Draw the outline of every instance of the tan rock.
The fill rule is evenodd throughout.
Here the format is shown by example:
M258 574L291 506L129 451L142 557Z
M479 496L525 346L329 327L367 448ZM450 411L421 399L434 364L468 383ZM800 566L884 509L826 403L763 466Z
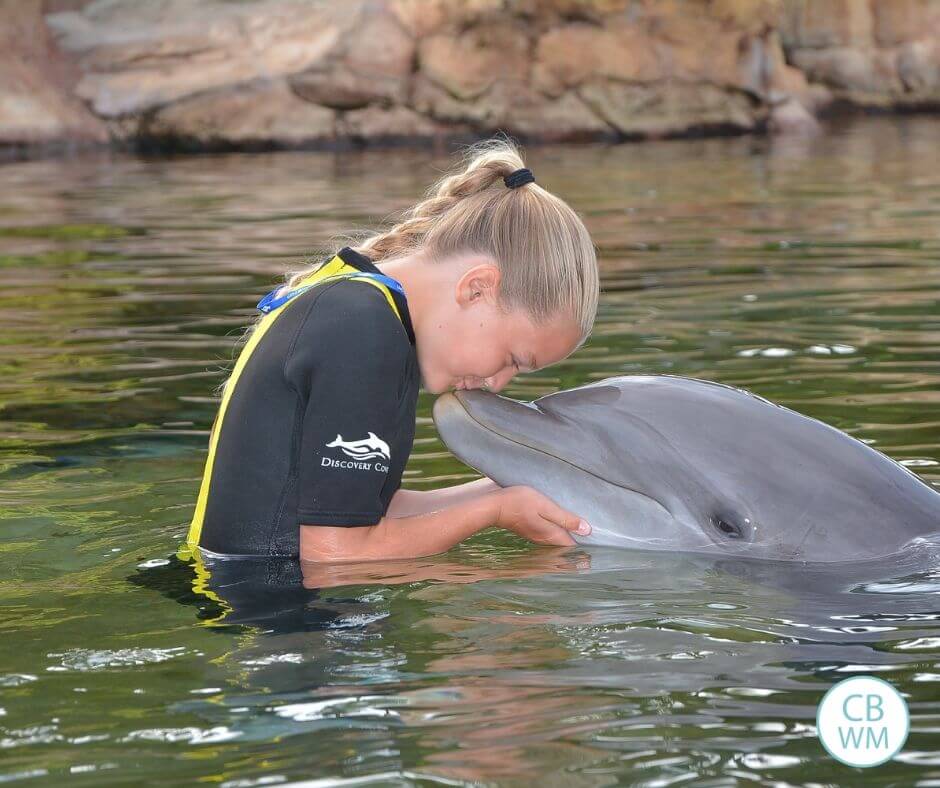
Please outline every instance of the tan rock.
M524 21L533 30L542 29L576 19L598 23L613 15L626 11L637 4L637 0L388 0L389 8L409 31L418 38L440 32L458 32L478 24L499 22Z
M503 118L495 127L504 128L513 133L524 135L546 142L562 142L595 139L615 136L615 129L592 109L575 91L570 91L557 98L547 101L543 100L518 103L512 107L504 107Z
M689 13L687 5L676 6L673 2L655 3L648 21L649 33L653 38L655 51L659 61L662 77L690 81L706 81L718 85L729 85L738 86L740 80L739 53L744 35L741 30L725 27L719 19L696 12Z
M832 97L829 89L821 85L810 85L803 71L797 68L785 64L778 67L774 72L774 78L765 98L773 105L787 98L793 98L800 102L809 112L814 113L819 111L831 102Z
M526 40L519 30L507 25L491 26L482 25L455 36L434 34L419 43L419 58L420 70L424 76L459 100L468 100L481 96L498 80L512 79L522 81L527 80L529 69Z
M810 85L803 70L790 65L786 61L778 32L773 30L762 36L754 36L748 42L749 49L741 53L740 65L743 71L741 85L774 107L792 98L799 102L809 114L816 113L831 102L832 96L828 88L820 84ZM790 118L796 116L797 110L786 109L782 123L787 124Z
M406 29L416 37L422 37L438 31L442 28L453 30L463 29L474 24L507 16L507 9L503 0L389 0L389 9Z
M513 81L507 89L504 84L500 91L494 88L501 83L494 82L490 84L490 93L485 97L478 97L465 101L458 99L454 95L422 75L418 75L414 80L411 100L413 108L421 114L439 122L468 124L482 129L491 127L497 124L505 117L507 99L523 86L517 81Z
M240 145L265 144L298 145L335 139L335 111L305 102L292 92L283 78L225 89L176 102L158 111L132 132L146 137L178 139L210 146L222 143Z
M697 3L689 3L682 0L661 0L647 4L642 22L649 35L673 45L683 46L696 43L701 47L708 41L718 36L729 28L718 17L708 14L704 5Z
M558 96L570 87L575 86L594 74L600 59L597 50L611 48L609 32L591 25L577 24L551 30L540 38L537 44L533 69L533 85L547 96ZM619 47L613 45L613 50L619 55Z
M406 30L416 37L426 36L436 31L443 26L447 18L445 6L441 0L390 0L389 8Z
M770 18L777 3L756 4L726 3L722 11L730 22L719 16L704 16L702 6L672 2L654 4L648 17L634 21L619 18L606 20L605 26L574 24L551 30L539 39L533 75L535 87L550 96L558 96L565 90L593 77L631 82L650 82L669 78L692 82L709 82L763 93L770 78L769 70L777 61L784 62L779 39L765 31L750 35L732 24L749 9L756 14L748 20L749 26L757 28Z
M469 131L469 127L462 126L458 124L444 124L436 122L406 107L381 108L375 105L366 108L338 114L337 123L337 136L357 138L368 141L395 140L409 138L429 138L440 137Z
M472 125L480 125L487 120L488 110L481 102L472 100L465 102L461 101L419 72L413 79L410 106L417 112L433 120L444 123L464 123Z
M516 15L529 19L536 25L541 23L548 27L574 20L586 21L595 24L604 23L614 16L637 6L636 0L512 0L510 7Z
M752 130L766 113L766 109L756 105L743 92L723 90L713 85L670 82L653 85L630 85L607 80L597 80L578 88L578 93L593 111L623 134L631 136L663 136L680 134L697 129L725 129Z
M348 43L336 57L329 58L323 66L290 77L290 83L295 92L307 101L336 109L358 109L372 103L382 103L388 106L405 103L415 50L414 40L391 15L381 10L367 9L363 16L362 25L348 38Z
M38 145L70 140L89 142L105 142L107 137L104 127L86 112L82 106L72 101L39 78L35 71L19 61L12 61L0 56L0 144Z
M928 0L890 0L886 2L873 2L871 7L874 15L874 33L876 42L881 46L892 46L924 37L928 30L926 26L928 19Z
M788 98L772 108L768 124L769 129L773 134L802 135L818 135L821 131L820 124L813 115L803 104L794 98Z
M503 129L538 138L561 139L619 134L657 136L706 129L758 129L767 114L772 130L809 129L812 112L835 98L873 107L936 106L940 92L940 0L237 0L28 0L0 5L0 139L104 137L102 118L115 136L164 136L206 145L301 145L339 138L404 139ZM38 47L23 48L42 31L42 7L57 37ZM69 59L56 53L57 40Z
M791 53L793 63L804 71L809 80L823 83L836 91L842 91L845 97L869 95L873 100L879 93L886 102L890 95L901 91L901 86L894 69L892 53L868 49L857 49L845 47L834 47L820 50L813 49L797 50ZM866 99L864 103L872 103Z
M72 141L87 143L99 143L107 140L106 128L83 105L69 95L74 79L72 65L57 51L44 23L40 0L21 0L15 4L0 5L0 144L33 145Z
M85 11L48 15L62 46L77 56L86 71L76 90L99 116L110 117L143 112L195 94L262 79L284 76L311 68L331 57L344 34L357 22L360 0L344 0L343 4L303 2L299 0L262 0L245 3L226 3L214 0L194 4L185 0L154 0L145 4L129 0L110 0L91 4Z
M342 61L352 73L365 78L388 80L405 80L411 72L415 51L415 43L413 38L393 15L383 10L377 10L371 6L365 8L359 23L352 31L342 54Z
M899 77L907 91L920 95L933 95L936 100L940 100L940 43L935 40L909 42L899 49L897 59L897 68Z
M785 45L789 48L816 48L850 46L868 46L873 39L873 19L869 0L785 0L780 22ZM876 4L886 0L876 0Z
M781 14L783 10L784 0L711 0L708 7L708 13L721 21L727 26L731 26L743 32L753 35L761 34L777 26Z
M926 17L923 29L923 36L927 38L933 38L935 41L940 35L940 0L930 0L926 10Z
M579 16L587 16L604 17L627 10L636 5L635 0L517 0L518 6L530 12L536 10L549 14L569 18Z
M457 123L469 126L481 133L504 129L548 140L575 139L610 134L612 130L609 124L573 91L554 99L547 100L524 84L513 80L497 81L484 96L468 101L461 101L423 77L416 80L413 96L414 106L419 112L442 123Z
M709 82L713 84L735 87L746 87L747 83L743 77L746 72L740 66L740 53L746 49L746 39L736 32L722 34L699 47L684 45L661 46L657 48L657 53L667 78L696 82Z
M392 94L401 91L397 83L365 78L342 69L338 68L320 72L306 72L289 78L288 81L293 91L301 98L310 103L341 110L358 109L377 102L389 103Z
M784 63L779 66L774 72L774 79L771 87L793 96L800 97L806 94L809 90L809 84L804 71Z
M537 45L533 70L533 83L536 89L554 98L590 78L607 78L625 81L652 81L662 76L659 60L649 37L638 26L622 23L606 28L581 23L568 25L552 30L540 37Z
M790 81L788 71L796 71L787 66L779 35L774 31L744 37L739 44L737 86L772 102L771 93L776 92L788 92L797 85L784 85L785 81ZM802 86L805 89L805 79Z

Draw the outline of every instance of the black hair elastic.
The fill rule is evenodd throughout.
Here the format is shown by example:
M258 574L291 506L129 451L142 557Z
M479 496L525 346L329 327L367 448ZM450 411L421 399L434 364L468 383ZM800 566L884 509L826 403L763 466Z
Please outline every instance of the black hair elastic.
M534 174L527 168L521 168L503 177L504 182L508 188L517 188L531 182L535 182Z

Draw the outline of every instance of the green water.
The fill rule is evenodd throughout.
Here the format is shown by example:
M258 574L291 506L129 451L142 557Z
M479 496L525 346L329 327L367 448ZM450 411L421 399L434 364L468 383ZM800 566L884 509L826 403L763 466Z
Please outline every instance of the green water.
M851 578L702 561L689 556L535 547L492 529L444 555L308 577L306 589L282 567L220 580L222 602L192 592L190 570L171 559L191 512L215 407L213 395L256 300L287 269L328 247L334 234L366 227L415 201L448 160L438 154L396 151L333 155L294 153L143 160L109 156L14 163L0 168L0 628L0 781L36 785L531 785L940 785L940 569L936 562L876 567ZM721 140L532 149L528 162L540 180L583 213L600 251L605 288L594 337L574 357L543 372L519 377L504 393L525 399L616 374L669 372L740 385L861 437L940 487L940 173L935 162L940 119L862 120L815 141ZM815 706L832 683L858 672L881 676L906 694L912 717L910 738L895 760L864 772L832 761L814 734ZM439 443L430 416L431 397L422 392L415 446L404 484L423 490L476 477Z

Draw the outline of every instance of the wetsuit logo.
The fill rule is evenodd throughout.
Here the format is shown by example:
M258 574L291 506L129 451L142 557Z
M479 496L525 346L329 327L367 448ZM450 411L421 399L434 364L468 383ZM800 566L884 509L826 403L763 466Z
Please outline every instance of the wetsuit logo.
M388 444L370 431L367 438L355 441L344 441L340 433L335 440L324 445L329 448L338 447L348 456L360 460L379 458L390 460L390 450Z

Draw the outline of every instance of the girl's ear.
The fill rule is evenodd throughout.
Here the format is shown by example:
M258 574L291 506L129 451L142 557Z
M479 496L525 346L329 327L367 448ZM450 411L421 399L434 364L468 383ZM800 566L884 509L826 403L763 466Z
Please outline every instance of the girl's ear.
M482 302L496 303L501 277L501 273L497 266L491 263L483 263L469 267L457 281L455 293L456 301L461 306L466 306Z

